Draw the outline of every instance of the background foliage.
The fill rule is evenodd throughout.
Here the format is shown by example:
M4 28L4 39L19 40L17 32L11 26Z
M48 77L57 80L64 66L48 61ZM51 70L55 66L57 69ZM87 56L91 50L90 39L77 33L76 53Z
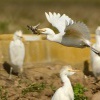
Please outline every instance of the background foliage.
M41 23L41 25L40 27L48 26L49 28L50 24L47 21L45 17L44 12L50 12L48 11L54 12L58 12L62 14L64 13L66 14L74 20L78 21L79 20L85 22L87 24L91 31L91 33L94 33L95 28L99 25L100 25L100 19L99 21L100 13L100 0L0 0L0 33L11 33L18 29L22 29L24 32L25 33L29 33L29 31L27 31L27 27L26 29L27 24L32 25L34 25L38 23Z

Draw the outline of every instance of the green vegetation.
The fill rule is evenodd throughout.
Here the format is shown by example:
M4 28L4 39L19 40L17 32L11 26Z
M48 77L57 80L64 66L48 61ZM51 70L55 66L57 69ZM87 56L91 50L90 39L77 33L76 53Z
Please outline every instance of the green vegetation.
M50 89L55 92L56 90L56 88L53 84L49 85L51 84L47 84L42 82L40 83L34 83L27 86L26 88L22 89L22 93L20 97L22 97L28 93L32 92L36 92L40 93L46 88ZM81 84L77 84L73 86L75 99L73 100L88 100L88 99L84 94L85 91L87 91L86 87L85 89ZM0 100L7 100L8 96L8 92L6 90L3 86L0 86Z
M74 2L79 3L86 3L84 2L96 3L96 2L100 3L100 0L37 0L39 1L35 0L34 1L35 2L39 3L40 2L60 2L58 1L63 2L69 2L74 3L72 2L76 3ZM1 2L6 2L4 1L12 3L15 2L15 3L18 2L20 1L15 0L4 0ZM26 2L24 3L32 2L33 2L33 1L33 0L20 0L21 3L22 2ZM0 1L1 1L2 0L0 0Z
M1 85L0 87L0 100L7 100L8 94L8 93Z
M6 33L7 30L8 32L8 25L9 23L5 21L1 21L0 24L0 30L2 33Z
M43 90L45 90L43 89L47 86L46 85L45 83L34 83L30 85L22 90L22 94L24 95L30 92L41 92Z
M34 83L29 85L25 88L22 90L22 95L26 95L28 93L32 92L36 92L40 93L41 92L46 88L50 88L51 90L55 92L56 91L56 87L52 84L50 85L46 85L48 84L41 82L43 83ZM78 83L73 86L75 100L88 100L88 99L84 94L85 90L86 91L88 90L80 84Z
M75 100L88 100L88 99L84 94L85 90L86 91L88 90L80 84L77 84L74 86L73 87L74 92Z
M57 89L52 83L50 86L51 90L55 92Z
M20 29L23 30L23 33L30 33L27 29L26 25L35 25L39 23L42 25L39 27L43 27L45 26L49 27L50 24L48 22L45 17L44 12L50 12L48 11L55 12L59 13L58 12L62 14L64 13L71 17L73 20L80 21L78 20L83 21L91 28L91 32L93 33L95 29L100 23L99 17L100 15L99 11L100 7L100 0L19 0L0 0L0 32L1 34L6 33L13 33L15 31Z

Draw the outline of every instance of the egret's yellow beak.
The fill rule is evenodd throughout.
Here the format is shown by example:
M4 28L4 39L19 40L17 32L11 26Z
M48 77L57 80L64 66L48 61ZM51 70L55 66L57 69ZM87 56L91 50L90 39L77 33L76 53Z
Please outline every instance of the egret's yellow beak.
M23 36L18 35L19 38L23 38Z
M40 33L45 32L45 28L41 28L43 29L38 29L38 30Z
M80 70L69 69L71 70L68 71L75 72L80 72Z
M71 70L74 72L80 72L80 70Z

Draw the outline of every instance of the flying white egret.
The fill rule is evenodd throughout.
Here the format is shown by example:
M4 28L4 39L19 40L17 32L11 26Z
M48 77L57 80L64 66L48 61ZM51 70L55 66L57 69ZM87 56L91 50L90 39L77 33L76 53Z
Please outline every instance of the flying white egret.
M56 90L56 91L53 96L51 100L74 100L74 94L72 86L70 81L68 77L68 76L72 75L77 71L79 70L73 70L70 65L66 66L63 66L65 67L61 69L60 73L61 81L63 82L63 86Z
M91 63L93 70L93 71L95 78L98 78L100 75L100 57L93 52L91 50ZM93 44L93 47L99 51L100 51L100 26L98 27L97 28L95 32L97 34L95 35L96 39L96 43Z
M10 43L9 49L10 53L10 62L11 62L10 75L9 77L11 80L11 76L13 70L14 72L19 74L17 75L21 75L23 71L23 63L25 56L25 48L23 42L21 41L22 35L22 31L18 30L20 31L16 31L14 34L13 39Z
M50 11L49 13L45 13L47 19L52 25L53 26L58 29L59 33L58 34L54 34L56 33L52 30L53 29L47 28L38 29L39 32L43 34L47 35L47 39L51 41L57 42L63 45L71 47L77 47L79 48L90 47L92 51L99 55L100 57L100 52L91 46L90 37L90 33L88 27L82 22L75 22L70 18L66 15L64 13L62 16L58 13L55 13L54 11L53 15Z

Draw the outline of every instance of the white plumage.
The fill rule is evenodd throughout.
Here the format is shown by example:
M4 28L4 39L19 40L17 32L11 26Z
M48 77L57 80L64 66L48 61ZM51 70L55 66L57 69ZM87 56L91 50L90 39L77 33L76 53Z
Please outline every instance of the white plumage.
M23 64L25 56L25 48L23 42L21 41L22 35L22 31L16 31L14 34L13 39L10 43L9 49L10 53L11 68L10 71L10 77L8 78L11 78L12 71L14 71L16 74L16 72L20 74L23 72Z
M93 72L96 78L98 78L100 75L100 56L96 55L95 53L91 51L91 63L93 70ZM93 44L93 47L99 51L100 51L100 26L98 27L97 28L95 33L97 33L95 35L96 39L96 43Z
M92 51L99 55L100 55L100 52L95 49L92 47L91 46L90 37L90 33L88 27L82 22L75 22L70 18L66 15L64 13L62 16L58 13L53 12L55 13L48 12L50 13L45 13L47 19L52 25L53 26L58 29L59 33L57 35L52 29L48 28L44 28L40 29L37 30L41 32L40 33L47 35L47 39L51 41L57 42L63 45L71 47L77 47L79 48L90 47Z
M64 66L63 70L62 68L60 72L61 81L63 82L63 86L56 90L56 91L53 96L51 100L74 100L74 94L72 86L70 81L68 77L68 76L72 75L77 71L79 70L72 70L71 66Z
M66 33L64 31L66 27L66 26L70 25L74 23L73 20L64 14L62 16L58 13L57 15L54 11L53 15L50 11L49 14L45 13L47 19L52 25L58 29L61 34L62 34Z

